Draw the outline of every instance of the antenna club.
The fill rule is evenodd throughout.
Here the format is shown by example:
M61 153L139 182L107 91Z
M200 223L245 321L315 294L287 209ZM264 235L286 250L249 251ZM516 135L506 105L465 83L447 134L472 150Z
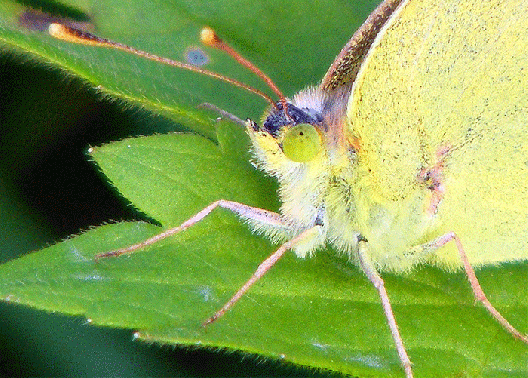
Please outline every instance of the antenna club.
M210 46L216 46L221 40L213 29L209 27L205 27L201 30L200 37L203 44Z
M63 25L58 23L51 23L48 28L48 33L52 36L59 39L64 39L61 37L65 34L65 30Z
M105 39L96 36L92 34L63 24L57 23L51 23L48 28L48 32L52 37L72 43L82 44L86 45L97 46L104 46L108 47L112 44L115 48L117 44L111 42Z
M64 40L72 43L76 43L90 45L98 45L91 34L83 32L77 29L71 28L65 25L58 23L51 23L48 28L48 33L53 37L57 39Z

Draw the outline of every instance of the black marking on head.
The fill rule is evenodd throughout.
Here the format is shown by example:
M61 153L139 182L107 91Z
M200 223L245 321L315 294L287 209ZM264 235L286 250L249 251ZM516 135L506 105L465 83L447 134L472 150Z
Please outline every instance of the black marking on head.
M323 205L321 205L318 210L314 225L319 226L324 226L324 221L326 210L325 206Z
M252 120L248 118L247 120L246 118L246 122L249 122L249 124L253 130L254 131L256 132L260 130L260 128L257 123Z
M358 234L357 237L357 241L360 242L367 242L368 244L368 241L366 237L361 234Z
M277 136L279 131L283 126L290 125L292 126L303 123L315 125L322 123L323 119L320 114L313 112L309 112L309 109L301 109L288 102L287 111L287 115L283 110L283 106L281 102L276 103L277 107L272 109L272 110L266 119L263 124L263 129L272 135Z

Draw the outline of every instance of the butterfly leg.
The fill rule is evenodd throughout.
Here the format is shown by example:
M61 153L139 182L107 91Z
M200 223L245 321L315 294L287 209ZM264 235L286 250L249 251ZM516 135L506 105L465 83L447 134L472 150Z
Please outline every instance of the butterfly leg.
M244 295L246 291L266 273L284 254L287 251L294 248L298 244L312 238L316 238L320 234L319 230L320 226L315 226L302 232L294 238L283 244L257 267L257 269L244 285L239 289L225 305L212 316L203 323L204 327L215 321L222 316Z
M451 241L454 241L456 245L468 279L471 285L476 300L480 301L492 316L510 333L515 337L528 344L528 337L522 334L507 321L494 306L490 303L482 289L476 276L473 268L469 261L463 248L461 240L454 232L450 232L436 239L430 246L436 249Z
M108 252L99 254L94 257L96 261L102 258L115 257L125 254L131 253L156 243L162 240L185 230L196 224L202 220L214 210L218 207L224 208L229 210L241 217L252 221L266 228L270 228L285 229L286 227L279 214L262 209L253 207L232 201L223 200L219 200L212 203L178 226L167 230L141 242L133 245Z
M219 200L212 203L178 226L165 231L139 243L127 247L96 255L95 260L108 257L116 257L125 254L132 253L185 230L201 221L215 209L219 207L230 210L239 216L252 222L257 228L264 229L275 229L278 233L287 230L288 226L283 221L279 214L266 210L249 206L236 202L224 200ZM245 293L258 280L283 256L285 252L301 243L321 235L320 230L321 226L315 226L302 232L292 239L283 244L271 255L259 265L257 269L249 279L221 309L203 323L205 327L219 318L227 312Z
M406 350L397 325L389 298L385 289L383 280L377 271L368 254L367 241L360 241L358 245L358 255L361 266L365 274L377 290L381 299L382 305L391 333L396 346L399 357L407 378L413 378L412 368L412 364Z

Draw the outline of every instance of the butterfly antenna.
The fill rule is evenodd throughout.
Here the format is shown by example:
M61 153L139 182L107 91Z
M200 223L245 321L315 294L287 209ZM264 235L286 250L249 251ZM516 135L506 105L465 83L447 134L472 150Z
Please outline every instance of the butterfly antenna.
M221 50L225 52L237 61L237 62L251 71L266 83L269 88L278 96L283 107L285 113L289 118L287 101L285 97L269 76L268 76L251 62L245 58L222 40L218 36L214 30L208 27L204 27L201 32L201 41L206 45ZM278 107L274 104L273 104L276 108Z
M124 44L112 41L72 27L57 23L51 23L48 30L52 37L74 43L92 46L112 48L123 51L171 66L184 69L214 78L244 89L259 96L264 99L275 107L277 107L274 100L269 96L261 91L237 80L220 74L178 61L158 56L132 47ZM259 72L258 76L262 78L274 92L279 94L282 102L284 97L270 79L253 65L231 49L226 45L217 37L216 38L229 49L234 52L235 55L228 53L244 66L249 68L254 72ZM210 30L215 37L216 35L210 28L204 28ZM227 51L225 48L216 47L222 50ZM206 43L207 45L215 47L217 46Z

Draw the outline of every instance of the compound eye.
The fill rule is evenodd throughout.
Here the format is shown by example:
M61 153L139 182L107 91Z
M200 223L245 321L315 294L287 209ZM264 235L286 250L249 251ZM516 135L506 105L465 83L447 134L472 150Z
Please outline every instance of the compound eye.
M299 124L287 130L283 137L282 146L283 151L286 157L295 162L309 162L320 152L322 147L321 136L314 126L309 124Z

